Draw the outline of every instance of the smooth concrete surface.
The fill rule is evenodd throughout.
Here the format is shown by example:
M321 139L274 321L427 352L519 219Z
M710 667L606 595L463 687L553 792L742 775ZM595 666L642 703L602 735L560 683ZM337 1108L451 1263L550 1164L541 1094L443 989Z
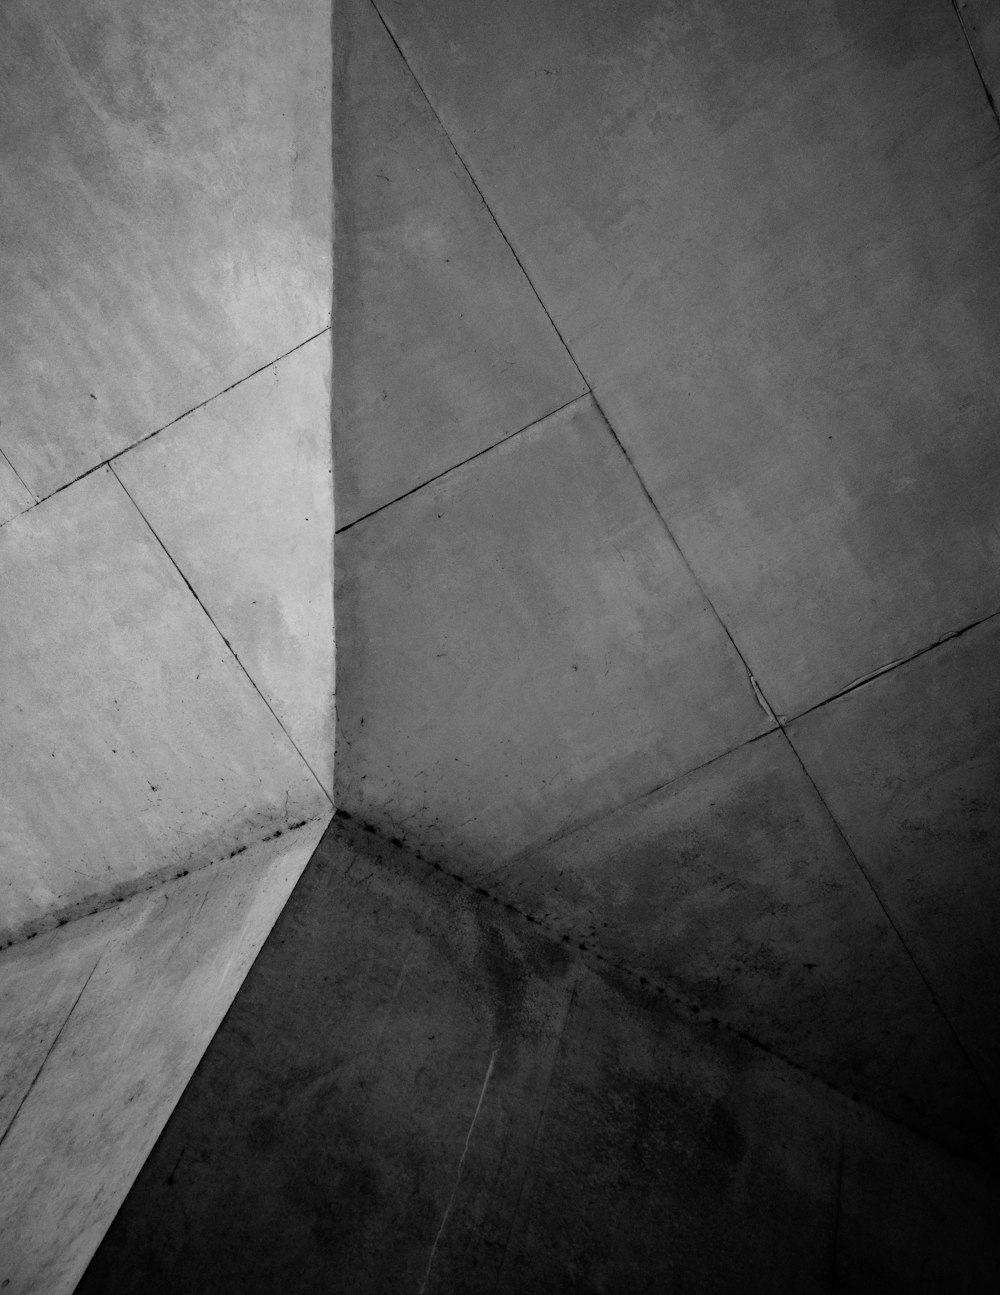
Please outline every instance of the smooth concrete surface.
M792 725L789 735L949 1016L1000 1107L1000 1029L997 1010L1000 981L996 938L1000 920L1000 617L994 619L809 714Z
M995 1050L992 859L998 856L994 643L973 650L978 630L899 663L1000 606L997 513L998 125L988 98L988 15L945 0L799 0L782 7L644 0L629 4L378 0L402 53L359 0L338 0L338 281L334 434L349 508L338 561L344 682L337 784L357 823L333 831L84 1282L93 1290L598 1291L993 1291L998 1271ZM79 80L52 88L52 64L17 64L18 105L63 114L45 141L19 131L15 293L21 406L45 415L26 485L131 444L132 412L157 406L150 431L234 382L267 380L244 344L281 325L287 261L269 245L259 297L239 275L274 210L295 243L293 131L326 149L325 95L284 45L312 36L312 8L289 17L223 1L209 12L156 14L151 85L212 82L213 95L128 102L145 135L77 113ZM87 959L34 979L43 1017L16 1016L9 1083L17 1094L59 1033ZM145 75L151 9L113 6L99 46L119 103ZM90 56L95 7L42 7L39 44L75 73ZM175 532L223 609L245 606L245 542L224 562L201 547L192 521ZM142 632L110 602L147 680L186 656L143 603ZM127 390L104 431L103 389L80 384L86 346ZM121 171L131 166L117 287L104 235ZM551 414L550 393L580 390L545 310L596 394ZM797 763L757 699L739 649L780 716L791 716ZM53 1082L36 1119L49 1137L75 1089ZM303 200L310 230L328 229L326 174ZM103 798L110 765L82 742L78 766ZM104 523L98 509L75 523L82 570ZM24 214L38 197L39 261L25 255ZM0 443L20 469L19 425L2 410ZM0 531L32 527L77 486ZM414 845L439 867L381 841L365 825ZM834 703L831 695L889 664L891 672ZM179 470L163 529L186 508ZM274 622L239 620L252 649ZM142 367L166 324L156 382ZM6 20L32 48L26 5ZM100 561L100 598L124 568ZM301 92L299 120L273 114ZM175 738L155 710L148 731Z
M21 481L7 460L0 451L0 525L29 508L36 501Z
M337 536L337 587L339 656L337 805L428 852L485 875L510 856L610 810L772 726L731 643L698 589L593 402L587 397Z
M0 952L0 1040L0 1136L5 1134L32 1083L106 943L107 932L100 920L73 923Z
M324 788L332 794L334 730L333 512L329 397L330 337L324 334L113 462L116 473Z
M0 625L0 826L1 942L26 935L182 871L215 863L265 835L328 812L328 799L109 468L102 468L0 529L0 561L4 609Z
M0 952L3 1110L0 1138L0 1287L12 1295L58 1295L72 1291L326 826L328 816L248 849L237 857Z
M779 6L646 0L620 6L594 0L512 0L485 8L458 0L379 0L377 5L669 524L777 712L792 716L874 671L1000 608L1000 552L996 514L1000 380L995 355L1000 306L1000 202L997 127L953 7L945 0L799 0Z
M345 526L557 408L584 391L584 383L369 0L339 0L334 8L336 243L334 342L337 365L334 401L338 525Z
M79 1295L310 1292L351 1295L389 1292L613 1295L792 1292L986 1295L999 1265L996 1178L836 1094L726 1032L684 1022L635 981L598 975L563 944L420 860L334 821L79 1287Z
M329 401L332 228L330 6L315 0L279 8L251 0L156 5L147 0L12 0L0 13L0 184L5 192L0 258L4 392L0 432L0 1291L71 1291L332 813L332 497Z
M995 1172L998 1162L993 859L1000 857L993 662L986 647L964 673L952 667L1000 605L997 335L1000 131L985 90L988 9L924 1L756 6L641 0L629 5L513 0L485 9L443 0L375 0L394 40L594 393L340 534L336 590L342 654L337 803L376 831L407 845L550 930L592 965L647 979L689 1021L715 1018L756 1046ZM948 1290L965 1224L928 1195L897 1213L877 1196L902 1175L920 1195L923 1171L875 1133L836 1159L854 1178L837 1216L859 1250L843 1259L846 1283ZM563 1206L547 1206L565 1162L558 1156L513 1287L547 1289L538 1248L552 1247L582 1284L602 1261L571 1206L591 1177L642 1213L627 1184L586 1159L580 1136ZM362 189L366 140L378 156L378 133L358 117L342 183ZM627 1278L611 1263L606 1289L661 1289L666 1269L641 1279L642 1226ZM386 246L379 274L407 283L406 253ZM752 707L755 682L795 744ZM713 662L694 626L712 624L722 654ZM381 437L373 372L366 435ZM675 597L678 570L691 598Z
M543 848L512 862L504 871L499 893L554 932L641 972L664 986L693 1014L724 1021L837 1087L971 1155L1000 1165L1000 1120L944 1016L783 734L773 732Z
M0 71L5 93L0 155L4 210L0 281L5 317L0 353L5 379L0 445L31 491L44 496L316 334L329 323L331 241L330 112L330 6L322 0L277 7L262 0L180 0L167 6L147 0L9 0L0 16Z

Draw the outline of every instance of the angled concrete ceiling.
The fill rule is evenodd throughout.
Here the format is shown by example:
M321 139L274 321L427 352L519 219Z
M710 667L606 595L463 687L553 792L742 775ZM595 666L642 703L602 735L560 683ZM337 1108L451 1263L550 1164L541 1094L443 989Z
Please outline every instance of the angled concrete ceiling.
M988 90L992 41L978 7L942 3L741 5L511 2L484 8L448 0L353 0L340 6L338 166L341 385L335 390L340 654L337 806L527 915L595 960L627 966L660 985L684 1012L721 1019L791 1062L965 1153L997 1163L1000 1044L992 1008L1000 974L991 936L1000 912L994 861L1000 851L1000 549L1000 388L994 356L1000 320L1000 131Z
M13 179L3 275L15 325L4 337L13 378L0 432L0 558L13 575L5 736L20 754L5 764L6 979L22 996L6 1005L4 1214L27 1239L12 1270L26 1289L70 1289L328 818L332 776L343 817L139 1185L173 1184L187 1129L235 1148L235 1179L190 1177L215 1199L231 1250L252 1251L286 1210L322 1284L338 1240L301 1154L344 1058L376 1095L327 1132L398 1187L364 1227L399 1222L407 1272L426 1289L458 1184L450 1158L456 1113L416 1105L421 1085L455 1083L470 1114L458 1177L481 1109L501 1134L470 1158L471 1224L448 1241L469 1246L490 1225L484 1289L542 1290L641 1216L654 1229L674 1118L707 1158L667 1157L670 1199L685 1202L687 1262L708 1290L725 1277L704 1208L720 1183L740 1228L780 1212L781 1272L758 1243L747 1272L800 1289L865 1289L875 1266L839 1273L817 1258L830 1216L844 1229L843 1261L940 1275L922 1235L938 1217L979 1274L1000 1159L1000 1047L994 1017L1000 818L998 327L998 26L984 4L832 0L775 7L677 2L338 0L335 11L337 281L333 322L340 681L336 771L331 765L328 571L329 471L324 448L329 230L326 10L234 6L74 6L54 1L5 10ZM255 1157L283 1171L231 1230L233 1192ZM140 1040L141 1087L106 1067ZM634 1182L614 1158L623 1140L643 1144ZM372 1281L371 1239L358 1224L357 1271ZM899 1215L882 1200L912 1170ZM404 982L410 953L427 972L416 991ZM443 1012L450 1050L428 1050ZM305 941L302 963L281 954L288 936ZM263 1021L275 1052L245 1041ZM318 987L339 955L337 993ZM77 1141L73 1110L99 1134Z

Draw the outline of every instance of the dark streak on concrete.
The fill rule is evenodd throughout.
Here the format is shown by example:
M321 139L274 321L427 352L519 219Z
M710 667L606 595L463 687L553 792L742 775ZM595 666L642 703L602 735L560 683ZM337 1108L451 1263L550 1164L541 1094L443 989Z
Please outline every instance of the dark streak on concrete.
M215 865L243 853L248 849L271 840L271 835L250 841L223 856L216 857L208 856L190 860L187 866L180 868L172 864L138 878L121 883L110 889L96 891L67 906L49 910L41 920L35 920L13 932L12 938L0 943L0 951L27 941L74 920L97 915L135 896L157 890L167 882L210 869ZM283 831L291 832L307 825L307 821L299 821Z
M1000 128L1000 112L989 85L966 23L962 14L958 0L951 0L951 5L959 25L984 93L995 120Z
M921 1224L946 1200L952 1173L992 1200L996 1183L721 1029L681 1021L649 984L588 965L545 932L517 931L485 897L359 827L346 828L341 815L331 827L79 1288L81 1295L204 1289L253 1295L292 1279L296 1290L363 1295L402 1290L483 1295L646 1290L828 1292L833 1248L855 1272L870 1262L873 1236L857 1225L858 1204L877 1192L855 1150L870 1124L890 1133L917 1165L931 1165L931 1202L903 1174L898 1191ZM984 1237L969 1270L993 1252ZM954 1228L956 1210L945 1203L941 1219ZM872 1289L849 1281L844 1292Z
M842 1087L753 1034L716 1015L709 1015L701 1004L667 984L648 975L622 958L613 958L565 933L556 930L542 918L521 910L474 885L439 863L419 860L422 867L447 879L473 896L485 894L487 899L529 924L562 949L571 946L583 954L581 961L606 976L613 976L621 989L631 988L639 997L638 1001L650 1006L660 1001L669 1003L671 1010L692 1023L723 1032L860 1107L872 1110L880 1117L916 1136L939 1145L951 1154L968 1160L1000 1180L1000 1169L939 1141L923 1129L892 1112L879 1109L865 1098ZM363 830L370 835L366 839L352 829L340 827L336 818L349 819L349 814L336 814L328 832L329 836L340 836L356 848L372 853L374 864L384 866L398 855L398 867L415 866L417 857L411 850L394 846L367 824Z
M505 436L493 444L460 461L453 464L441 472L427 479L386 503L356 518L337 530L335 534L340 535L365 522L405 499L442 480L475 461L507 444L515 438L532 430L547 419L592 395L589 388L578 395L540 416L528 424Z

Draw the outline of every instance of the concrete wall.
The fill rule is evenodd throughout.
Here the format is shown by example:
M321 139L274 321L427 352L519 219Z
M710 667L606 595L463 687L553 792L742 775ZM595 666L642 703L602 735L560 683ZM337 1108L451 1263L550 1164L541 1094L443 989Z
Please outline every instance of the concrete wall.
M998 224L995 30L986 5L924 1L740 4L342 0L335 11L338 274L334 323L341 681L336 795L354 818L443 868L337 837L269 947L86 1280L91 1289L392 1289L981 1291L995 1284L996 1173L1000 1160L995 1013L997 880L997 418ZM54 135L100 163L53 187L26 164L17 212L72 206L85 244L60 271L67 322L29 276L19 289L36 337L75 357L94 283L73 266L106 265L109 241L90 235L92 211L107 212L123 251L133 329L125 351L141 400L107 378L123 420L75 421L59 446L0 425L4 507L14 513L78 470L125 451L113 470L266 702L268 715L324 783L322 724L273 663L294 605L312 603L312 574L267 599L247 579L239 518L217 524L211 504L226 464L261 396L223 405L322 340L298 260L320 227L304 220L288 132L315 107L285 18L244 7L137 13L97 42L113 65L112 92L92 92L86 26L60 45L19 17L26 101L39 69L80 89ZM159 379L149 378L147 304L184 324ZM123 157L156 161L116 171L92 124L112 114ZM268 190L256 260L238 253L259 186ZM166 421L198 403L206 365L219 422ZM192 176L198 200L181 246L171 221ZM177 74L122 50L183 50ZM239 316L235 377L216 304ZM326 698L328 662L298 646L294 670L315 670ZM164 127L181 102L205 108L185 133ZM66 387L93 416L105 389ZM177 402L175 376L189 360L199 381ZM179 305L177 267L189 255L195 283ZM290 318L303 330L262 356ZM244 70L277 66L257 91ZM157 123L135 141L143 104Z
M348 474L336 560L340 638L337 805L582 946L661 985L679 1010L716 1017L781 1057L961 1153L997 1167L1000 1131L994 925L1000 907L997 712L1000 385L997 376L1000 127L991 102L991 6L933 0L788 4L510 0L484 9L451 0L347 0L340 6L337 159L346 314L337 334L355 411L337 423L338 453L374 468L425 449L427 468L358 495ZM526 340L525 299L546 339L548 384L517 380L540 345ZM400 284L407 289L405 358L390 347ZM437 437L446 411L473 408L465 437ZM477 316L451 284L457 267L480 291ZM376 355L367 369L350 348L353 325ZM473 320L490 317L489 346ZM492 411L486 446L478 412Z
M5 4L0 19L0 181L5 195L0 240L4 389L0 437L0 998L3 1004L3 1132L0 1138L0 1286L13 1293L71 1289L332 813L333 645L332 570L333 497L329 433L331 240L330 7L299 3L289 15L257 1L177 4L48 1Z
M678 1017L666 997L633 976L613 972L467 885L339 819L330 828L81 1284L80 1295L201 1291L363 1295L387 1292L685 1292L900 1292L987 1292L1000 1257L994 1223L1000 1198L995 1177L901 1125L882 1118L730 1032Z

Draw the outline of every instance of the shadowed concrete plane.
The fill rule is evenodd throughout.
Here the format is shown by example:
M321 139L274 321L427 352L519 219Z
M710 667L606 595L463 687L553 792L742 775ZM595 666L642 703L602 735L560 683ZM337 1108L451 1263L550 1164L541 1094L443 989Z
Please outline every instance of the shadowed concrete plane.
M274 822L319 836L335 794L334 819L84 1276L80 1295L194 1291L585 1295L991 1292L999 1265L1000 1053L997 1024L1000 821L1000 276L1000 27L982 0L797 0L770 6L731 0L336 0L333 10L334 292L328 330L328 11L225 0L168 14L52 4L42 21L15 5L16 106L31 122L15 145L14 384L0 430L0 503L26 645L11 651L28 715L11 721L31 756L9 780L38 865L9 869L18 905L53 923L53 879L84 895L67 842L78 818L89 872L101 867L101 821L84 796L43 814L46 675L62 668L90 765L117 730L104 694L128 666L153 723L119 778L123 883L153 882L184 853L184 804L210 807L198 868L184 879L175 984L203 1007L151 1029L158 976L137 1017L108 989L109 1018L140 1043L105 1048L157 1073L181 1049L161 1088L149 1078L145 1144L124 1087L89 1069L105 1147L127 1126L130 1150L107 1160L116 1204L223 1010L256 947L303 849L275 844ZM10 981L46 1009L12 1012L14 1113L7 1144L27 1163L31 1131L61 1109L100 967L89 915L56 930L64 963L9 948ZM67 1223L66 1289L111 1213L78 1162L54 1152L10 1217ZM338 688L334 762L329 592L330 470L323 453L329 345L337 531ZM155 967L177 930L170 887L162 912L146 896ZM154 753L171 775L170 812L145 804L142 776ZM58 514L67 563L17 542ZM96 633L87 590L105 590L114 627ZM65 642L51 633L60 596L74 608ZM211 704L199 704L201 652L212 656ZM90 390L90 347L107 356L125 338ZM217 791L190 747L229 777ZM24 67L46 68L42 98ZM163 363L147 340L165 326Z

